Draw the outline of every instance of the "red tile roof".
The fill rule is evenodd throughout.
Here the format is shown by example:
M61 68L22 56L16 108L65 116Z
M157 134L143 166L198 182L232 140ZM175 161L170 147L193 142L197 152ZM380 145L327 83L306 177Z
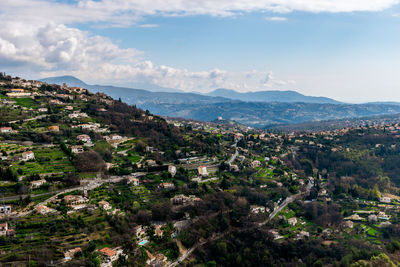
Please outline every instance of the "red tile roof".
M116 251L111 249L107 247L106 247L102 249L101 248L100 252L109 257L110 257L116 254L117 253Z

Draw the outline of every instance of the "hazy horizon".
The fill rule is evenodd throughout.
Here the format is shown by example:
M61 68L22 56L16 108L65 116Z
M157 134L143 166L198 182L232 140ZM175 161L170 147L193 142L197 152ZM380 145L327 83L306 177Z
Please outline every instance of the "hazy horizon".
M293 90L305 95L329 97L339 101L354 103L377 101L400 101L400 76L397 72L400 62L398 47L400 39L400 6L398 0L372 1L345 0L329 1L313 1L292 0L281 3L275 0L229 1L182 1L172 0L157 2L110 0L60 0L56 1L36 0L5 0L0 8L0 17L4 23L0 33L0 69L10 74L33 79L64 75L72 75L90 84L101 84L130 87L129 84L150 84L192 92L208 92L218 88L232 89L240 92L272 90Z

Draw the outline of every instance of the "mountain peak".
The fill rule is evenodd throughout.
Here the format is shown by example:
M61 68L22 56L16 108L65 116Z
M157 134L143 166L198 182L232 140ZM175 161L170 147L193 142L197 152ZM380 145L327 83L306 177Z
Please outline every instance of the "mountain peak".
M60 76L45 78L39 80L50 84L57 84L61 85L64 83L65 83L69 86L83 87L87 87L87 84L81 80L73 76L67 75L63 75L65 76Z

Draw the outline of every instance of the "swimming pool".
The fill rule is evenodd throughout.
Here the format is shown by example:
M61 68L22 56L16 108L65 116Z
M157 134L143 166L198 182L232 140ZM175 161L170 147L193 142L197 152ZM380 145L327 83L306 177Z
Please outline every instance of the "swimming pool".
M139 245L143 246L144 245L149 242L147 241L149 240L143 240L139 242Z

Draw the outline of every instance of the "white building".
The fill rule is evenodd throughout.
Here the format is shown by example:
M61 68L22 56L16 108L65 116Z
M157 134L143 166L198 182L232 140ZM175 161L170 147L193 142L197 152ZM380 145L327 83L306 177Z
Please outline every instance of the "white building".
M8 224L6 223L1 223L0 226L0 236L5 236L7 234L8 228Z
M208 176L207 167L205 166L199 166L198 169L198 174L204 177Z
M67 116L70 118L86 118L89 116L85 113L72 113Z
M296 225L298 221L296 217L291 217L293 218L288 219L288 224L292 226L295 226Z
M255 161L251 162L251 167L253 168L260 167L261 166L261 162L258 160L253 160Z
M41 206L37 206L35 209L37 212L43 215L51 213L55 213L56 211L57 210L48 207L44 205L39 205Z
M113 135L110 135L111 140L121 140L124 138L122 136L115 134L111 134Z
M91 140L90 136L85 134L82 134L77 136L77 140L81 141L85 143L90 142Z
M172 176L173 177L174 177L177 171L176 167L172 165L169 165L168 167L168 171Z
M71 152L75 154L81 153L85 151L84 150L83 146L77 145L75 146L71 146Z
M1 127L0 130L1 133L12 133L13 131L11 127Z
M0 215L11 214L11 212L12 210L10 205L1 205L0 208Z
M112 209L112 206L106 201L101 201L98 203L100 207L104 210L108 210Z
M139 179L132 175L129 175L124 177L128 179L128 183L130 183L134 185L135 186L139 186L140 182Z
M380 200L380 202L389 204L390 202L391 204L391 198L389 197L381 197Z
M40 179L42 180L31 181L30 184L30 185L32 189L38 188L47 182L46 181L45 179L44 179Z
M253 214L265 213L266 212L266 208L263 206L251 206L250 209Z
M20 98L27 97L31 96L31 93L29 92L9 92L11 93L7 93L6 95L11 98Z
M29 151L25 151L27 152L23 152L22 155L22 159L23 161L27 161L35 158L34 153L35 152Z

